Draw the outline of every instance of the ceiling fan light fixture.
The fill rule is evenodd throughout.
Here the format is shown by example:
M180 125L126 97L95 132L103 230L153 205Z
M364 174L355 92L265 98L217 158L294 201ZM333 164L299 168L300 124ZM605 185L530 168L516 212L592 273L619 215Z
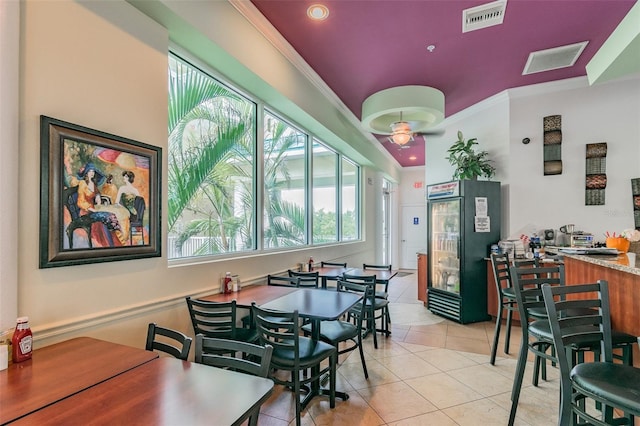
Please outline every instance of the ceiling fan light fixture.
M406 144L410 142L414 139L410 124L405 121L399 121L391 124L391 128L392 132L388 139L393 143L401 146Z

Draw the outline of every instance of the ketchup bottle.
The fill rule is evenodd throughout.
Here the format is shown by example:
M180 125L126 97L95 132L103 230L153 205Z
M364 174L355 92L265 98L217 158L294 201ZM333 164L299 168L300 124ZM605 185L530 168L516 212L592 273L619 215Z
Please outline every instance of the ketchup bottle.
M18 317L15 331L12 338L12 359L14 363L21 362L30 359L32 355L32 333L29 326L28 317Z
M224 294L228 294L232 293L232 280L231 273L227 271L224 280Z

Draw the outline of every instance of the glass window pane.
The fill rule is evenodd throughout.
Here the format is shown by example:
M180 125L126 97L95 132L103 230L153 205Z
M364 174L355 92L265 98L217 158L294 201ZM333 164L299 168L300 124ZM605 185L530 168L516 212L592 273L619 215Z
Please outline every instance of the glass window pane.
M313 150L313 243L328 243L338 241L337 214L337 170L338 154L316 141L315 140Z
M307 136L299 130L269 113L265 113L264 128L264 248L271 248L304 245L306 241L306 173L305 148Z
M170 54L169 61L169 126L168 179L168 259L244 251L255 249L254 200L255 187L254 176L256 105L202 71Z
M342 160L342 224L342 240L345 241L359 239L359 234L358 194L359 182L359 168L354 163L344 158Z

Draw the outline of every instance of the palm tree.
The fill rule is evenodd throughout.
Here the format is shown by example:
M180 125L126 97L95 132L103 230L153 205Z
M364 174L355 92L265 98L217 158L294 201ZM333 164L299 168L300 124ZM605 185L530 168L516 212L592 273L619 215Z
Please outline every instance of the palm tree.
M173 58L170 64L169 107L169 176L168 219L169 231L175 235L178 250L193 237L207 237L194 254L198 255L234 251L253 247L254 207L255 140L252 135L255 121L255 105L242 98L204 74ZM269 121L267 132L273 139L266 144L264 169L266 222L265 227L265 246L272 247L297 245L305 243L304 223L305 219L304 210L295 204L280 199L280 187L288 182L287 151L299 143L298 135L292 134L285 122L275 119Z
M169 231L178 234L178 247L195 235L212 237L199 250L205 253L227 251L229 247L229 231L238 228L229 202L234 198L229 192L228 179L231 168L229 161L239 141L250 138L250 128L253 122L251 104L205 75L174 59L169 88L169 133L170 143L168 215ZM185 214L193 219L189 221L177 221ZM210 213L212 205L214 214Z

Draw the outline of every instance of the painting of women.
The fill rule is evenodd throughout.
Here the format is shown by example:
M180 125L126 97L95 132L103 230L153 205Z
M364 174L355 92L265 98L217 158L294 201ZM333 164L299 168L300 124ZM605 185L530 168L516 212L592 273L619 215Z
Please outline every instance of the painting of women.
M80 210L80 216L90 214L95 220L91 227L92 246L103 247L110 247L126 245L128 236L129 212L123 207L109 204L109 198L102 196L99 187L105 180L104 176L96 167L93 163L89 162L83 167L79 171L77 175L78 179L78 191L77 204Z

